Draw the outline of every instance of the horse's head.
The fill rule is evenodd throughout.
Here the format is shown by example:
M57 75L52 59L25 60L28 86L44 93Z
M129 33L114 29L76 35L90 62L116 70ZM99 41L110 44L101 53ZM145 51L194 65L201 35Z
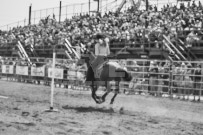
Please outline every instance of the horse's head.
M83 51L85 52L82 54L80 59L78 60L77 65L83 65L85 62L87 65L91 65L90 64L95 58L94 54L90 51L89 50L85 50L87 51Z

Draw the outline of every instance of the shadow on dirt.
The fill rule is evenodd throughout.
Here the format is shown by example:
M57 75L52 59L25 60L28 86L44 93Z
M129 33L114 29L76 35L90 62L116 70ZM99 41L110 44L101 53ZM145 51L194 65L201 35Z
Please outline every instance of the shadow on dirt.
M61 107L64 109L68 109L75 110L78 112L82 112L80 113L87 112L94 112L109 113L114 113L114 112L113 108L108 109L106 108L102 108L88 107L74 107L66 105L66 106Z

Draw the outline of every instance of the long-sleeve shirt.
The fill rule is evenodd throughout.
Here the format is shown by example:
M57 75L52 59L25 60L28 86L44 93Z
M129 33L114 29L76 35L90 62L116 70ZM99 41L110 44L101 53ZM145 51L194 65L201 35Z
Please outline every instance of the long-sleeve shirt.
M95 55L98 56L108 56L110 53L109 44L104 45L100 45L98 42L95 46Z

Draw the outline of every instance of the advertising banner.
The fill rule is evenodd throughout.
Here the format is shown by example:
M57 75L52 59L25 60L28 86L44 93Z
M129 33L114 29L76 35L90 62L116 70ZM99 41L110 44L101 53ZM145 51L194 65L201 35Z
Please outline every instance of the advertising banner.
M56 68L55 69L55 77L53 78L59 79L63 79L63 73L64 69ZM52 68L48 68L48 77L51 78L52 78Z
M67 79L72 80L76 80L77 72L78 71L72 70L68 70L67 77Z
M69 70L68 73L67 79L73 80L77 79L78 80L82 80L86 77L85 76L84 72L77 71L73 70Z
M13 73L14 66L10 65L2 65L2 73L5 74L13 74L14 72Z
M41 77L45 76L45 67L43 66L41 67L31 67L31 76L41 76Z
M21 75L28 75L28 66L16 66L16 74Z

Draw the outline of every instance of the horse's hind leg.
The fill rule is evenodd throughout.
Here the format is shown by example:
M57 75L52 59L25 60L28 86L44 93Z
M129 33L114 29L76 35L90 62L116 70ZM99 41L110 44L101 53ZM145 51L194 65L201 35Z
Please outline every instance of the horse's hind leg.
M105 91L105 93L102 97L102 102L105 102L105 99L106 97L110 92L108 89L106 93Z
M118 92L118 90L116 90L114 95L111 100L110 104L113 104L114 101L116 96L117 96Z
M99 102L96 97L96 94L94 90L92 90L92 97L96 103L100 103Z
M105 99L107 95L111 92L111 88L109 82L107 82L106 87L107 91L105 93L102 97L102 102L105 102Z

